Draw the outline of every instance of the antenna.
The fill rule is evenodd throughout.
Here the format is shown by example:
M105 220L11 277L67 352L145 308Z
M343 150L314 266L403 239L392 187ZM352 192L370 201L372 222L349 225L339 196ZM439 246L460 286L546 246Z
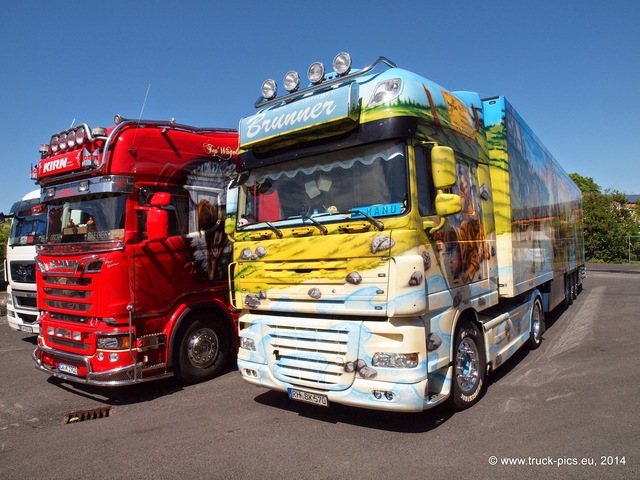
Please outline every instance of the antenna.
M138 121L138 124L140 124L141 120L146 104L147 99L150 91L151 85L151 83L149 83L147 89L142 106ZM137 128L132 139L131 146L130 145L129 150L133 155L133 146L135 142L137 135Z
M140 114L139 118L139 122L141 120L146 104L147 99L150 91L151 85L151 83L149 83L148 86L143 103Z
M71 123L70 127L69 127L70 129L73 128L73 127L75 123L76 119L74 118Z

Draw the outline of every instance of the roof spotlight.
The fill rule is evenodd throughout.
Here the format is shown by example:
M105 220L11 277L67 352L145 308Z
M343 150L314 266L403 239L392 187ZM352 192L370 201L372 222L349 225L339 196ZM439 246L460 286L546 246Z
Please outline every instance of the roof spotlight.
M320 62L315 62L308 68L308 77L309 81L313 84L318 84L323 80L324 76L324 65Z
M85 131L83 127L76 129L76 144L78 145L82 145L85 141L86 137L85 136Z
M269 100L275 97L277 93L277 87L276 82L272 79L267 79L262 85L262 95L265 99Z
M350 72L351 64L351 58L349 54L345 52L341 52L334 58L333 63L333 68L335 72L339 75L344 75Z
M289 71L285 76L283 82L286 90L290 92L294 92L298 89L300 82L298 73L295 71Z

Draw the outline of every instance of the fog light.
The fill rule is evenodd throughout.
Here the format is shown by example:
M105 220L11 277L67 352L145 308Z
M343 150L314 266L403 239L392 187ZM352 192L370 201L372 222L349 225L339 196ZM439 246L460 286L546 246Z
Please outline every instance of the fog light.
M98 352L97 357L98 360L101 361L104 359L104 355L103 352Z
M55 331L53 327L49 326L47 328L47 335L52 336L54 335Z
M394 393L390 391L385 391L375 390L372 392L375 399L379 400L383 400L392 401L396 398Z
M109 356L109 361L113 363L117 362L119 359L119 354L117 353L110 353Z

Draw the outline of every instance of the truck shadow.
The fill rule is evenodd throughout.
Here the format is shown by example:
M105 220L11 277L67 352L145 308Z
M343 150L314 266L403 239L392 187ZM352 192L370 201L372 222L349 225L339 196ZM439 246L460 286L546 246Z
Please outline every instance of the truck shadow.
M520 365L523 360L530 355L536 355L536 352L543 348L546 341L545 336L543 331L541 348L540 346L537 350L531 351L525 346L517 351L502 365L490 374L487 380L488 388L490 388L492 384L499 382L502 378L506 376L519 365ZM547 331L554 327L557 322L562 321L564 314L572 307L560 305L545 315L545 331ZM578 298L575 302L580 302L580 295Z
M130 385L115 387L101 387L75 383L53 377L47 379L48 383L75 395L95 401L105 405L114 406L118 406L129 405L153 401L155 399L178 393L189 387L189 385L185 385L174 378L170 378ZM222 373L209 381L214 382L222 376L230 374L237 373L237 367L233 361L230 361Z
M331 424L347 424L362 427L401 433L424 433L432 430L443 424L452 417L455 412L446 405L441 405L427 411L415 413L392 412L363 409L336 404L332 404L329 408L320 407L290 400L285 392L268 391L256 397L255 401L262 405L291 412L303 417Z

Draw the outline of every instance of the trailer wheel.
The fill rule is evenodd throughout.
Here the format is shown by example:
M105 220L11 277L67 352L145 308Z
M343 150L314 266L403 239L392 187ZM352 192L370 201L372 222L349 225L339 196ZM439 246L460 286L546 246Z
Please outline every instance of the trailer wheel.
M228 357L229 351L228 335L225 326L210 313L204 313L197 313L193 320L181 332L177 340L177 350L174 365L176 377L183 383L196 383L208 380L219 374L224 367Z
M564 278L565 286L565 305L568 306L572 304L573 303L572 286L571 276L569 274L565 274Z
M536 297L533 304L531 314L531 326L529 338L527 343L528 349L534 350L540 346L544 329L544 316L541 302L539 297Z
M452 393L450 400L454 408L460 410L470 407L478 401L485 386L486 362L483 339L480 331L476 325L468 320L461 320L456 332L454 348L454 373Z

